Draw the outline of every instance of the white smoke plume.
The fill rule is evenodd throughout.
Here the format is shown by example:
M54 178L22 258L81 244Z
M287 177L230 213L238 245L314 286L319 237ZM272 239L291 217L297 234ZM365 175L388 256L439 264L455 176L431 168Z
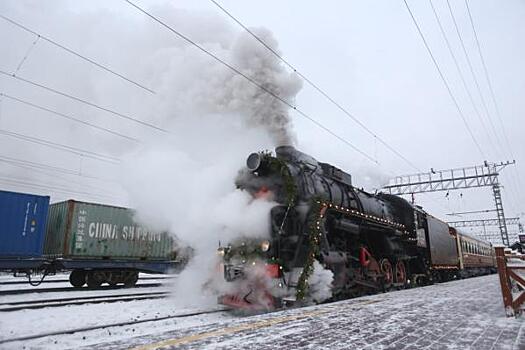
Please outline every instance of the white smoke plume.
M182 305L216 303L216 295L209 293L209 284L220 281L223 275L217 268L216 251L220 242L226 244L238 237L267 237L269 230L269 213L274 203L263 200L254 200L250 195L235 188L234 179L249 153L255 150L269 149L282 144L292 144L294 140L291 121L286 106L238 75L191 47L185 45L165 47L159 54L172 63L163 65L163 70L157 72L164 104L155 109L171 132L168 136L150 141L126 160L121 176L129 195L131 206L137 209L139 219L150 226L174 233L182 245L190 246L194 251L194 256L176 281L175 300ZM216 26L214 35L222 40L213 43L208 36L200 43L215 50L217 54L248 76L287 101L292 101L302 85L295 75L287 72L275 57L245 32L234 33L229 27ZM261 38L273 47L278 46L268 30L255 30ZM192 18L192 23L185 23L197 28L202 24ZM218 35L222 29L230 35Z
M71 168L79 164L79 172L107 178L115 183L89 181L103 190L92 191L108 197L84 198L138 209L138 218L150 227L175 233L182 244L193 247L195 256L181 277L175 293L181 302L196 297L215 267L215 251L220 240L224 244L238 236L264 236L268 234L268 216L272 203L253 199L234 188L234 179L249 153L295 143L292 121L287 106L240 76L123 3L109 6L101 0L98 6L86 6L70 0L59 0L45 6L25 1L8 1L1 3L2 13L108 66L155 91L153 96L42 41L38 43L17 74L169 130L167 135L100 111L3 78L5 92L141 140L139 146L96 130L20 106L11 101L2 101L2 128L25 133L21 125L31 125L33 130L42 130L38 136L124 158L122 167L63 155L50 159L48 151L31 149L29 145L13 146L13 156L31 154L34 158L58 167ZM248 34L230 25L216 13L181 10L169 2L148 8L152 13L284 100L292 104L303 83L295 74L287 71L275 56ZM0 34L6 44L6 70L15 69L35 38L6 23L2 23ZM267 29L251 29L278 53L277 41ZM14 169L9 171L12 176L34 176ZM52 176L49 180L63 186L63 181ZM52 62L43 69L42 62Z

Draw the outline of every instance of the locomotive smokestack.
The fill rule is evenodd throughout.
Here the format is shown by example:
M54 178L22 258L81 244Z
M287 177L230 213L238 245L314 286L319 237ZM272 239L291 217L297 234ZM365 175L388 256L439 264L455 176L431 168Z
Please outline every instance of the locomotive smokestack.
M283 145L275 148L275 151L277 158L288 160L292 160L297 157L300 152L296 150L293 146L287 145Z

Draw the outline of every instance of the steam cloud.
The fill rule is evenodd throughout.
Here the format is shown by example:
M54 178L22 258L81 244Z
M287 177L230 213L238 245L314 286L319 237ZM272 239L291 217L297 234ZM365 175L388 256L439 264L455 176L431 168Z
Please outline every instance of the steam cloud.
M128 159L123 168L122 177L130 197L131 206L137 209L139 219L150 226L174 233L182 246L191 246L195 254L186 268L178 277L175 288L176 301L184 305L216 304L216 296L208 291L221 289L222 271L217 271L218 260L215 253L219 242L227 243L238 237L267 237L269 232L269 211L275 203L253 198L248 194L235 188L234 179L249 153L254 150L273 148L278 145L294 143L292 124L286 106L242 77L190 47L183 45L163 47L158 53L172 62L157 72L164 105L155 107L157 111L164 115L163 122L172 133L166 137L150 141ZM199 43L216 51L219 56L272 92L291 102L301 87L301 82L295 75L287 72L276 58L265 48L244 32L235 33L228 27L215 25L214 36L221 39L213 43L208 36ZM277 43L268 30L254 29L265 42L277 49ZM201 20L194 18L179 25L197 28L203 24Z
M265 237L268 233L270 202L254 199L234 187L234 180L249 152L296 143L288 107L234 72L130 9L106 7L78 9L78 1L58 0L35 9L35 3L17 1L1 3L2 12L102 63L156 91L151 95L41 41L37 43L17 75L31 79L169 130L169 134L162 134L108 114L20 84L4 84L5 92L142 140L138 146L106 134L6 101L2 101L2 128L26 134L22 125L31 125L45 139L55 140L123 158L122 166L117 166L58 153L51 158L47 149L36 149L25 144L4 144L14 157L32 154L34 160L65 168L80 163L78 171L117 181L113 184L84 179L84 183L68 181L70 187L93 192L82 199L137 208L139 220L154 229L169 231L177 235L181 245L192 246L195 257L179 278L175 293L179 302L215 303L214 296L198 294L213 275L217 275L215 251L220 241L225 243L239 236ZM154 6L151 11L195 41L292 105L303 83L296 75L287 71L276 57L248 34L230 26L217 14L176 9L170 2ZM16 68L34 38L3 22L0 34L7 46L5 52L6 69ZM278 53L278 43L267 29L251 29ZM42 173L32 174L17 168L4 169L13 176L41 181ZM65 180L50 173L48 183L63 186ZM71 198L54 195L54 200ZM43 69L42 62L54 62Z

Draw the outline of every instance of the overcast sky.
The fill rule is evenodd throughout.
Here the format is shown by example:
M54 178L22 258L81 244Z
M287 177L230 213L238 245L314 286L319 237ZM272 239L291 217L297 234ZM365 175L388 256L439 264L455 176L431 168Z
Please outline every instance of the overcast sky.
M430 1L407 1L482 151L473 142L424 45L402 0L310 2L302 1L224 1L219 2L247 27L265 27L273 33L283 57L420 170L455 168L515 159L517 164L504 169L499 179L504 187L503 200L507 217L524 215L525 190L521 188L525 166L525 67L525 1L470 0L469 4L499 111L499 118L491 96L464 1L451 0L450 3L482 94L481 98L459 41L446 0L432 0L474 101L470 101L436 21ZM163 54L170 46L186 45L171 33L123 1L56 1L52 2L5 0L0 3L0 13L145 85L169 91L159 72L168 60ZM167 105L164 94L153 95L97 68L40 39L33 45L36 37L0 19L0 69L151 123L162 125L158 104L177 109L176 93ZM53 201L71 198L126 205L126 193L119 185L118 165L20 140L0 133L0 183L2 189L51 195ZM378 166L298 114L291 112L299 148L322 161L331 162L354 175L356 185L371 189L390 177L418 171L386 148L308 84L304 84L294 103L303 111L376 160ZM0 130L36 137L119 158L124 157L138 147L134 141L74 123L4 97L0 100ZM192 39L209 45L219 53L223 42L242 29L209 1L135 1ZM5 76L0 76L0 92L112 129L145 142L158 136L155 131ZM416 195L416 201L429 211L446 220L458 220L493 215L452 217L446 213L462 211L492 209L494 205L490 187L452 192ZM170 58L169 63L182 70L186 61ZM217 63L203 58L202 71ZM187 80L187 89L192 90L192 81ZM35 170L35 163L45 165ZM196 69L197 62L187 69Z

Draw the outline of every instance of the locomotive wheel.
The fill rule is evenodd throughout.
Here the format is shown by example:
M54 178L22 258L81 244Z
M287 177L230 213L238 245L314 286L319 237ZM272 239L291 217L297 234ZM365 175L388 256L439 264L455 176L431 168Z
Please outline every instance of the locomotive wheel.
M79 288L83 286L86 282L86 275L85 271L81 270L74 270L70 273L69 280L70 282L74 287Z
M385 289L386 289L390 288L393 282L393 269L392 265L389 260L385 258L386 259L382 259L380 263L381 271L383 274L383 285Z
M404 286L405 286L407 281L407 277L406 268L404 262L400 260L396 263L395 272L395 282Z

